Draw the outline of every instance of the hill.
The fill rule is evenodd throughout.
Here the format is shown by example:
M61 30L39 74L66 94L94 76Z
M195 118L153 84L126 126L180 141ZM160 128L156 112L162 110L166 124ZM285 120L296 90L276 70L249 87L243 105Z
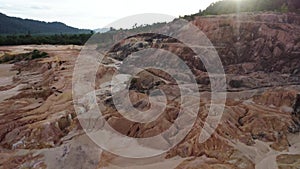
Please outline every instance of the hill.
M300 1L298 0L220 0L220 1L210 4L206 9L202 11L200 10L198 13L190 15L186 15L182 18L189 20L193 20L194 16L216 15L227 14L235 13L240 12L247 12L268 11L272 11L285 13L286 12L290 12L299 13L300 7Z
M73 34L90 33L91 31L92 30L80 29L79 29L65 25L64 23L58 22L44 22L35 20L18 18L16 17L11 17L6 15L2 13L0 13L0 34L33 34L31 35L38 34Z

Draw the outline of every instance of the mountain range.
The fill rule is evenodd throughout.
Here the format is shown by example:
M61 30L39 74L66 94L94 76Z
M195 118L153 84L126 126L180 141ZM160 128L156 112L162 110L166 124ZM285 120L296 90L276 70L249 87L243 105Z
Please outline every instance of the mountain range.
M31 35L38 34L76 34L87 33L91 33L91 30L85 29L80 29L72 27L60 22L46 22L28 19L24 19L15 17L11 17L6 15L2 13L0 13L0 34L4 35L13 34L33 34Z

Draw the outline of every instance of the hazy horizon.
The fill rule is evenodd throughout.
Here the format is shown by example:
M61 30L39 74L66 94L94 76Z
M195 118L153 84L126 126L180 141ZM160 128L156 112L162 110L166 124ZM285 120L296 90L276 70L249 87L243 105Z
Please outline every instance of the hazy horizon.
M92 30L105 27L115 21L124 17L144 13L156 13L165 14L176 17L196 13L201 9L202 10L206 8L209 4L220 0L206 0L198 1L194 0L169 2L154 0L149 3L143 3L137 0L123 1L119 0L115 1L108 1L102 2L94 0L76 1L67 0L63 1L54 0L46 2L35 0L28 0L24 5L24 2L20 0L10 1L12 0L0 0L0 12L10 16L19 17L25 19L31 19L49 22L62 22L70 26L83 29L92 29ZM153 20L155 22L159 22L168 21L168 18L158 18Z

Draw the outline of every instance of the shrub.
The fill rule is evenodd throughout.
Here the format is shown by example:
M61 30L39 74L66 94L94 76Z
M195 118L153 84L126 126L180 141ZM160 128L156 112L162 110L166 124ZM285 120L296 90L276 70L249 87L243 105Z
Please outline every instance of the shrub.
M243 84L241 80L231 80L229 83L229 85L233 88L238 88L242 87L242 83Z

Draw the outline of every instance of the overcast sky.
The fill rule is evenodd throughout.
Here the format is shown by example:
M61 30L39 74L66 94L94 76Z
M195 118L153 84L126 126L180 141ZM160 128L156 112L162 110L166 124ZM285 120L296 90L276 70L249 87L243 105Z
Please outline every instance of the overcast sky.
M175 17L196 13L201 9L205 9L209 4L219 0L150 0L146 1L138 0L108 0L104 1L98 0L0 0L0 12L10 16L33 19L50 22L57 21L62 22L68 25L79 28L85 28L92 29L101 28L121 18L132 15L144 13L158 13L171 15Z

